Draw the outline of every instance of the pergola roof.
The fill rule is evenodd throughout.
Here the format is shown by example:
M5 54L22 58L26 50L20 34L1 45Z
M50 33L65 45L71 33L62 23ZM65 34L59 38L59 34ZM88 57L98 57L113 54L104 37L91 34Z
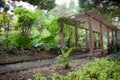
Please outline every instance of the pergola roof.
M93 26L94 29L95 27L96 29L97 30L93 29L93 31L98 32L99 32L99 27L98 27L100 23L104 26L103 32L106 32L106 29L104 28L109 28L111 30L116 31L119 29L112 24L106 19L101 15L98 13L92 10L79 14L74 15L64 18L58 19L59 22L73 26L74 26L78 23L81 22L85 22L85 24L83 28L85 29L89 29L88 26L88 21L90 16L92 19L93 24L92 22Z
M64 24L68 24L69 25L74 26L75 30L74 28L75 32L75 46L79 47L78 46L78 28L82 28L87 30L85 30L86 32L86 51L88 47L88 36L89 34L90 43L90 53L94 55L95 47L94 33L97 33L99 38L100 49L96 51L101 51L99 52L104 53L104 49L103 40L104 37L103 36L104 34L102 33L107 33L106 38L107 36L107 42L108 44L112 42L112 44L115 40L116 39L117 41L117 32L115 32L119 29L113 25L106 19L101 15L94 11L87 11L87 12L80 14L78 14L64 18L63 16L63 18L59 18L58 21L60 24L60 34L61 38L60 40L62 45L66 44L64 42L64 36L65 38L64 31ZM111 42L110 39L110 32L111 34ZM81 24L82 22L82 26ZM89 33L88 32L89 30Z

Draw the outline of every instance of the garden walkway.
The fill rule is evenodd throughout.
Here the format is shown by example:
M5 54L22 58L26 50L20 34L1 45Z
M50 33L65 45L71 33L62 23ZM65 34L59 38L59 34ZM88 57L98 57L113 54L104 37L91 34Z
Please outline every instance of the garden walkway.
M34 68L39 67L52 65L55 61L55 58L53 58L49 59L39 60L33 61L25 62L13 64L4 65L0 66L0 74L3 74L8 72L21 71ZM91 55L88 53L84 54L72 55L71 57L74 59L86 58ZM96 54L99 55L99 53Z

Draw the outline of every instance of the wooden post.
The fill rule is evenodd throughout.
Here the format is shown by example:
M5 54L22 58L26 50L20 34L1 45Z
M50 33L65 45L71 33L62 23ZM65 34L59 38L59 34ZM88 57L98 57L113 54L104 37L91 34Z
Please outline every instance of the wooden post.
M100 45L101 53L103 54L104 51L102 50L104 49L103 44L103 35L102 28L102 24L100 22Z
M114 44L114 31L112 29L112 41Z
M115 36L116 42L118 40L117 37L117 31L115 31Z
M91 23L92 19L89 15L89 28L90 40L90 52L92 55L93 57L94 55L94 51L93 53L94 47L94 40L92 28L92 21Z
M75 26L75 46L78 47L78 28L79 27Z
M61 27L60 32L60 39L61 37L60 42L63 47L64 45L64 24L62 23L60 23L60 29Z
M88 30L86 28L85 32L86 30L86 52L88 49Z
M107 42L109 45L110 41L109 30L109 28L107 28Z
M101 45L100 38L100 33L98 33L99 41L99 48L97 49L100 49L100 43Z

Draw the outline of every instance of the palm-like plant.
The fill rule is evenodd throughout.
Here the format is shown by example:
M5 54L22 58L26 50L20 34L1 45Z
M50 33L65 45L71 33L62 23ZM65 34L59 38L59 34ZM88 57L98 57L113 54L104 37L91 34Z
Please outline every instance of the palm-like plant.
M72 49L75 49L75 47L72 47L70 48L66 51L62 49L61 51L62 55L61 54L58 58L57 56L56 64L64 64L66 70L67 69L69 68L69 63L71 59L70 57L70 53L74 50Z

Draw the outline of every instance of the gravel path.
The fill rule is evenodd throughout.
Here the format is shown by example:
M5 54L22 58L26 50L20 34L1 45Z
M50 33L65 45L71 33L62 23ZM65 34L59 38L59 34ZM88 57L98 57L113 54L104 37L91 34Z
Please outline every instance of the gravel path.
M37 60L35 61L25 62L13 64L11 64L0 66L0 74L1 74L14 71L18 71L25 70L33 68L40 67L46 65L53 64L55 62L55 58L50 58L52 59ZM73 55L71 56L73 59L77 59L84 58L90 56L90 54L88 53L86 54Z

